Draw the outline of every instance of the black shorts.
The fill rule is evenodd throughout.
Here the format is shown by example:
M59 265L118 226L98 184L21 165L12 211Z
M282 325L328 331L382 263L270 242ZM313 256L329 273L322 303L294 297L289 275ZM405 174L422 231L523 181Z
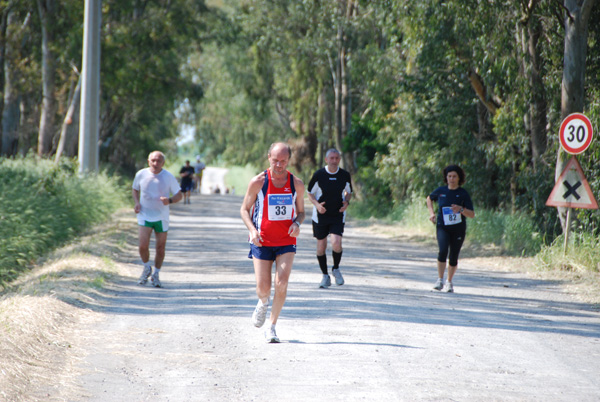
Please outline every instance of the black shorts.
M182 182L181 185L181 192L185 193L186 192L191 191L193 188L193 182L191 181L189 182Z
M344 222L327 223L319 224L313 221L312 220L313 228L313 236L319 240L325 239L330 233L335 234L341 236L343 235L344 227Z

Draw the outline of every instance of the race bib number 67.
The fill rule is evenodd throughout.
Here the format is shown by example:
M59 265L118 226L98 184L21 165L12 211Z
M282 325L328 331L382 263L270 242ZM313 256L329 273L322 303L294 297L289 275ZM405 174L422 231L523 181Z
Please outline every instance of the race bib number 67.
M268 216L269 220L273 221L292 220L293 204L293 198L292 194L269 194L268 197Z
M442 211L445 226L452 225L454 225L459 223L462 221L460 213L455 213L453 212L451 207L444 207L443 206Z

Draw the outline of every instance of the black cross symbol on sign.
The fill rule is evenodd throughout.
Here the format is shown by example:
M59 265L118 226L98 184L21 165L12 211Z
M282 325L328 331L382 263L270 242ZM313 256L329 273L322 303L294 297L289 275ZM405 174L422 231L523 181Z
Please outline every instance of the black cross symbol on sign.
M575 190L583 184L579 181L572 186L566 180L562 182L564 186L567 187L567 191L564 194L562 198L566 200L571 194L578 200L581 198L577 193Z

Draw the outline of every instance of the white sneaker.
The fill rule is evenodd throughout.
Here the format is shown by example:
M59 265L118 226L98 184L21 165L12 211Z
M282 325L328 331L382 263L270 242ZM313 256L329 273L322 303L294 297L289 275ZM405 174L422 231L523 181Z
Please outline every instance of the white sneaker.
M443 284L443 279L439 277L433 288L435 290L441 291L442 290L444 285Z
M152 275L150 279L153 286L158 288L162 287L162 285L159 279L159 275L158 271L155 271Z
M269 327L271 328L265 330L265 338L268 344L269 343L280 343L280 339L278 337L274 326Z
M320 283L319 288L328 288L330 285L331 287L331 279L329 275L324 274Z
M259 300L257 304L253 313L252 318L254 326L258 328L262 327L266 319L266 316L270 300L268 299L266 303L264 304Z
M453 286L452 282L447 281L445 287L446 285L446 289L445 291L449 293L453 293L454 292L453 287Z
M343 285L345 282L339 268L337 269L332 269L332 273L335 278L335 281L337 285Z
M145 265L142 273L138 281L138 284L141 285L145 285L152 272L152 267L149 265Z

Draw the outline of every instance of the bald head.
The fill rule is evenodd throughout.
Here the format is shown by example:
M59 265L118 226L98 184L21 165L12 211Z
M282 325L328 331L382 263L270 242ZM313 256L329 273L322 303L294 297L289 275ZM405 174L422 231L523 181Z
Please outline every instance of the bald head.
M277 143L272 143L268 151L268 157L270 157L274 152L278 152L282 150L283 150L287 151L288 157L289 159L291 156L291 148L288 144L281 142L275 142Z
M277 143L273 143L269 149L268 156L270 167L271 172L273 176L278 176L282 177L288 173L286 169L290 159L291 154L291 150L288 144L280 142Z
M151 158L156 157L160 158L164 163L165 159L165 155L160 151L154 151L150 153L148 157L148 160L153 159Z
M154 151L149 154L148 159L148 164L150 169L152 173L156 174L160 173L165 162L165 156L162 152L158 151Z

